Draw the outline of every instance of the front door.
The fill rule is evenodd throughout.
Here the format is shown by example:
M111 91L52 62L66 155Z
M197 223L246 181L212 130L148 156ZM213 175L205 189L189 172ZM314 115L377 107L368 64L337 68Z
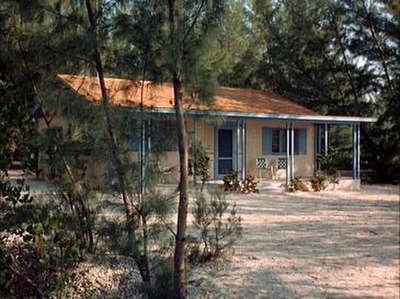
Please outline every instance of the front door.
M234 169L234 139L235 141L234 134L234 128L218 128L217 131L216 141L217 145L216 158L217 163L216 164L216 177L220 178L229 173Z

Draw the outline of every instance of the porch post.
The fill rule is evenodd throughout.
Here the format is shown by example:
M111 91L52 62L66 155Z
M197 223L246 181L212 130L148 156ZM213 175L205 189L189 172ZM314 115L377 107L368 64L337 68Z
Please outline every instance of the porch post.
M290 150L291 160L290 158L291 166L290 164L291 170L291 179L295 178L294 177L294 124L295 123L291 122L291 129L290 127L291 133L291 140L290 144L291 152Z
M361 136L360 127L360 123L358 123L357 126L357 177L360 181L361 177L360 161L361 151L361 147L360 134Z
M241 169L242 168L241 161L241 143L240 125L240 120L237 120L236 123L236 160L235 158L236 170L240 175L243 180Z
M197 117L194 116L193 121L193 129L194 139L197 140Z
M151 140L151 134L152 136L151 131L152 121L153 120L149 119L147 121L147 156L149 157L151 154L151 149L152 145Z
M197 118L195 115L193 118L193 137L194 139L192 143L192 151L193 159L195 159L196 148L197 138ZM194 168L194 163L192 163L192 169L194 185L196 186L197 182L196 172Z
M241 142L242 148L242 178L244 179L246 176L246 132L244 120L241 120L241 131L242 139L241 137L242 144Z
M291 178L291 174L290 159L291 158L290 151L290 127L291 123L290 122L286 122L286 186L288 186Z
M353 125L353 174L353 179L358 180L360 179L360 125L361 124L357 123Z
M318 157L318 156L321 152L321 127L319 124L315 124L314 127L314 163L315 171L318 170L320 170L320 163Z
M140 195L143 196L145 188L145 167L146 147L146 128L147 120L143 120L143 117L140 122L140 142L139 151L140 157L139 155L140 175Z
M327 123L325 123L324 126L324 154L325 156L328 155L329 138L329 128Z

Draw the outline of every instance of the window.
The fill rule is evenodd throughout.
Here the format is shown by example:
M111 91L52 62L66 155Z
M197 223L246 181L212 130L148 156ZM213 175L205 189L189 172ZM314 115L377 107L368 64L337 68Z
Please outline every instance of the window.
M294 134L294 154L297 155L306 155L307 153L307 129L295 129Z
M132 129L127 132L127 146L129 151L133 151L135 152L139 151L140 145L140 130L137 128L130 128Z
M150 122L147 121L145 125L145 150L147 151L151 148L152 153L159 153L167 151L177 151L176 130L175 125L173 121L162 119L158 119ZM137 152L140 148L141 136L140 131L140 124L135 121L129 122L126 132L127 146L129 151Z
M286 141L286 129L276 128L263 128L262 145L262 151L263 155L285 155L287 146ZM294 155L307 155L307 129L294 129Z

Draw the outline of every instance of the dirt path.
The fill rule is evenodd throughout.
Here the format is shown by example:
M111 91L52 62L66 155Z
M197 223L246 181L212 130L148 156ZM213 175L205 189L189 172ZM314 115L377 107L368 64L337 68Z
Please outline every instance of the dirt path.
M196 292L196 298L316 298L400 298L399 237L399 187L366 186L360 191L333 191L318 193L302 193L288 194L276 190L255 195L232 195L231 199L237 202L239 211L243 218L243 238L236 248L236 253L231 262L208 265L192 270L190 276L189 295Z

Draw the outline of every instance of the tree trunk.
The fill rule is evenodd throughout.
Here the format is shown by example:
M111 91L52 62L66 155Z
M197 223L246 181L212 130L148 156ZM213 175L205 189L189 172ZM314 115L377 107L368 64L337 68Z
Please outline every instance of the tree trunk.
M108 139L110 148L112 161L113 161L119 185L126 211L127 225L129 242L132 244L132 247L137 247L135 232L135 223L134 223L137 210L137 207L134 206L132 197L128 192L125 182L125 176L122 163L116 143L109 105L109 99L106 84L105 86L104 72L102 62L97 43L97 31L96 18L91 4L91 0L85 0L86 6L90 23L90 30L92 31L93 43L93 57L98 75L102 98L102 103L106 119ZM142 279L146 284L151 285L150 265L146 249L143 255L136 256L136 263L139 269ZM147 297L151 299L154 297L151 291L147 293ZM147 225L145 225L144 230L147 234ZM147 235L143 236L147 239Z
M179 199L177 221L177 228L174 258L174 298L185 299L185 253L186 233L188 201L188 140L182 104L182 87L181 68L183 51L182 36L180 36L178 20L178 12L175 0L168 0L171 41L171 50L174 51L174 60L172 64L172 77L174 93L174 103L177 127L177 132L179 156L180 168L179 195Z
M109 105L109 99L107 89L105 83L103 66L98 48L97 41L97 29L96 20L90 0L86 0L86 6L90 24L90 29L92 34L93 40L93 57L98 75L98 78L101 90L102 100L102 104L104 111L106 119L108 139L112 158L114 165L120 189L126 209L127 219L128 217L128 222L133 221L134 211L132 200L128 194L126 189L124 177L124 173L121 160L119 156L115 137L111 119L111 115Z
M357 116L361 116L361 112L358 94L351 72L349 63L346 54L345 50L345 46L343 45L342 38L339 31L338 24L336 18L335 12L333 12L331 16L331 19L333 27L337 40L339 44L342 56L344 63L344 68L345 68L344 72L348 79L350 84L354 99L355 105L355 111Z
M185 257L186 229L187 221L188 199L188 148L187 135L183 112L181 94L181 81L179 77L174 75L173 83L177 126L178 144L179 151L180 171L179 194L179 198L177 222L177 229L175 249L174 260L175 284L175 298L185 298L185 284L184 279L185 269L185 265L184 261Z

